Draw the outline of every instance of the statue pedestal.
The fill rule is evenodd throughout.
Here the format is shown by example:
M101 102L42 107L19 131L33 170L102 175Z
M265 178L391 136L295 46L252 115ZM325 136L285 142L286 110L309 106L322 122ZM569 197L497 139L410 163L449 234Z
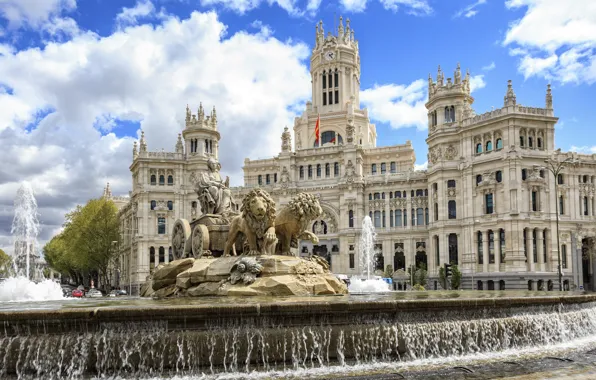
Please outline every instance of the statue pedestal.
M140 296L151 296L155 298L213 296L284 296L335 295L347 294L347 288L345 284L329 271L326 263L315 257L306 259L298 257L274 255L264 255L260 256L241 256L176 260L157 269L152 278L141 288L145 290Z

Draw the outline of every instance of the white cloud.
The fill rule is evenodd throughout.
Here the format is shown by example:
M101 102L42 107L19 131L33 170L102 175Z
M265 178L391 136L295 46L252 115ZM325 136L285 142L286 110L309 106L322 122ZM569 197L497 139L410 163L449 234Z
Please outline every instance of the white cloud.
M247 12L259 7L263 0L201 0L201 5L206 6L222 5L225 8L244 15ZM270 4L276 4L281 8L288 12L289 14L298 16L305 13L296 7L297 0L266 0ZM316 2L309 2L308 6L314 6Z
M453 17L455 18L462 17L469 18L475 16L478 12L477 7L486 3L486 0L477 0L476 2L469 5L461 9L455 13Z
M579 147L574 145L573 144L569 150L573 152L576 152L586 154L596 154L596 146L588 147L590 146L583 146Z
M312 15L316 14L317 11L320 6L321 2L321 0L308 0L307 6L306 10L308 11L310 15Z
M134 7L129 8L123 7L121 12L116 16L116 21L120 27L130 25L136 25L139 20L152 14L155 10L153 3L149 0L138 0Z
M538 76L563 83L577 83L586 82L590 84L596 82L596 2L592 0L581 0L567 1L563 6L560 0L507 0L506 5L508 9L526 8L526 12L522 18L511 23L504 39L503 44L507 46L511 45L515 47L510 50L510 54L520 56L518 69L525 77Z
M415 164L414 166L414 170L427 170L428 168L428 161L427 161L422 164Z
M362 104L368 108L371 116L375 120L384 123L388 123L392 128L396 128L410 127L414 126L421 130L427 129L428 120L425 105L427 95L426 90L426 81L420 79L407 86L403 85L390 84L386 85L376 85L371 89L366 89L360 93L360 100Z
M470 78L470 92L474 93L473 92L483 88L486 86L486 82L484 80L484 75L476 75L471 77Z
M386 10L390 10L396 12L403 7L406 13L418 16L431 14L433 10L428 3L428 0L379 0L382 5ZM340 5L347 11L356 13L365 11L368 0L340 0Z
M60 15L63 11L71 11L75 9L77 5L75 0L0 0L0 16L8 21L10 27L19 27L26 24L32 27L38 27L47 22L54 16Z
M132 159L132 137L116 137L107 131L119 133L118 120L131 120L139 123L145 132L150 150L174 150L178 131L182 131L186 104L190 104L195 114L200 100L208 110L216 105L221 135L220 156L224 173L230 176L234 185L242 183L242 163L244 158L278 154L279 138L284 126L293 124L295 104L302 104L310 95L310 77L305 62L311 52L303 43L283 42L263 33L240 32L224 38L226 28L213 13L194 13L187 19L168 17L157 26L145 25L131 26L102 38L92 33L80 33L66 43L49 43L43 48L33 48L17 52L8 45L0 49L0 86L6 89L0 93L0 181L0 248L8 247L10 241L8 236L12 219L12 202L20 181L29 179L37 193L43 226L42 241L58 229L66 212L76 204L100 195L105 182L109 181L116 195L129 193L131 177L128 167Z
M483 67L482 68L483 71L490 71L496 68L496 65L494 61L492 62L488 65Z

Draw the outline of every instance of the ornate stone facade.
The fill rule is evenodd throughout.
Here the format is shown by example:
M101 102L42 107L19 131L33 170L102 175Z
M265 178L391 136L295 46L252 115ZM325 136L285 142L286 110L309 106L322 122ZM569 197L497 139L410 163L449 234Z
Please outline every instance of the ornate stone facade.
M463 272L463 287L469 289L558 289L558 254L556 234L556 209L560 211L560 235L563 281L570 289L593 286L594 261L592 255L596 233L595 179L596 175L596 156L555 150L553 96L550 86L546 89L545 108L523 106L518 103L511 80L504 89L504 107L477 115L472 107L469 71L464 76L458 63L451 79L439 68L436 79L428 79L428 170L414 171L415 154L410 142L394 146L376 147L376 126L370 123L368 111L359 107L360 65L359 48L348 21L345 27L342 22L335 33L325 35L322 24L317 25L316 41L311 57L312 97L301 116L294 120L294 145L287 128L281 134L281 153L276 157L260 160L245 159L244 186L231 189L237 204L252 188L261 187L268 191L281 209L299 192L316 195L323 212L308 228L319 236L319 242L300 241L298 251L301 256L316 254L327 258L334 273L350 275L358 273L358 241L363 217L369 215L377 227L377 247L383 260L378 268L393 267L400 288L408 280L404 274L409 266L426 264L430 277L428 289L438 288L438 269L446 262L457 263ZM175 153L148 152L144 137L133 149L131 201L121 211L123 231L133 230L132 245L122 247L123 257L128 256L132 285L142 282L155 264L161 262L159 247L169 248L170 223L179 218L193 219L200 215L195 194L189 184L189 174L206 172L208 157L217 158L218 134L215 113L206 118L201 106L196 116L187 111L186 127ZM568 162L557 180L545 166L546 158ZM151 209L151 200L165 202L166 210ZM158 234L160 214L166 220L166 234ZM315 123L320 114L320 136L315 136ZM171 174L175 182L161 184L161 175L168 179Z

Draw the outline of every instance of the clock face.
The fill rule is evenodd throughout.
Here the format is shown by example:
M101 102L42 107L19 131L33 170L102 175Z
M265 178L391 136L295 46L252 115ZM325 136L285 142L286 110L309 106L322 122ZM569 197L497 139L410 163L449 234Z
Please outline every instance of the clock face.
M328 60L330 60L334 59L335 55L334 52L330 51L325 54L325 58Z

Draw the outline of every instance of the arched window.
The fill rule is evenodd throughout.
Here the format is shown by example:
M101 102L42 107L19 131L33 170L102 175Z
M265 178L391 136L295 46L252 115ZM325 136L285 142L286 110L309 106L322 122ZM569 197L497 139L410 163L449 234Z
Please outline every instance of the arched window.
M382 212L382 227L385 228L386 226L386 212L384 209Z
M531 148L533 147L533 139L532 137L528 137L528 147Z
M162 245L160 248L159 246L159 263L164 263L165 261L165 249Z
M483 264L483 241L482 232L478 231L477 234L477 246L478 258L477 263L479 264Z
M167 181L169 186L172 186L174 183L174 179L172 175L168 175L168 177Z
M330 165L331 164L327 163L325 165L325 176L328 177L330 176Z
M478 186L482 181L483 180L482 175L477 175L476 178L476 185Z
M456 181L454 180L448 180L447 183L447 187L450 188L455 188L456 186Z
M567 254L566 245L564 244L562 245L561 246L561 264L563 269L567 269Z
M456 214L457 216L456 209L456 201L454 200L449 200L448 203L448 219L456 219Z
M262 185L262 175L258 175L258 185Z
M560 184L564 184L564 179L563 174L558 174L557 177L557 183Z
M339 142L335 131L326 131L322 133L321 134L321 145L324 145L329 143L334 144L340 143Z
M419 226L424 224L424 209L422 208L417 208L416 213L416 225L418 225Z
M334 164L334 176L338 176L339 174L339 164L340 163L336 162Z
M498 183L502 182L502 171L498 170L500 171L496 171L495 178Z
M168 210L171 210L169 211L173 210L173 201L168 201L167 204Z
M401 198L402 196L401 192L399 191L395 191L394 196L396 198Z
M308 165L308 178L311 179L312 177L313 172L312 169L312 165Z
M453 106L450 107L451 121L454 122L456 121L455 112L455 107Z
M435 203L434 206L434 220L437 221L439 220L439 214L438 207L438 203Z
M165 185L165 177L164 175L160 175L159 178L159 185Z
M321 164L317 164L316 168L316 172L317 178L320 178L321 176Z
M335 69L334 76L334 87L337 88L339 83L338 76L339 74L337 69Z
M426 208L425 209L425 225L428 225L429 223L429 211L428 207Z
M492 230L488 230L488 239L489 259L489 263L494 264L495 262L495 253L494 238L494 234Z
M301 166L299 168L299 177L300 179L304 179L304 168L305 167Z
M385 199L385 192L382 192L381 195L381 199Z
M520 136L520 147L524 147L524 137L522 136Z
M478 280L477 283L477 290L483 290L483 282L480 280Z
M172 249L171 245L168 250L168 262L170 262L174 261L173 258Z
M522 180L526 180L527 176L527 171L524 167L521 172Z
M503 291L504 289L505 291L505 282L504 280L500 280L499 283L499 290Z
M372 197L372 193L369 193L369 201L373 199Z
M396 162L390 162L390 173L396 173Z
M531 291L532 291L534 286L533 285L534 281L532 280L528 280L528 290Z
M322 76L322 88L325 89L327 88L327 76L326 71L323 71ZM326 102L324 102L324 105L326 105Z
M152 174L150 178L150 183L151 185L155 185L157 184L156 181L156 175Z
M479 142L476 146L476 154L481 154L482 152L482 144L480 143Z
M381 212L379 211L374 211L374 224L375 228L381 228Z
M352 228L354 227L354 214L353 210L349 210L348 214L349 222L349 227Z
M500 251L500 257L501 263L505 263L506 246L505 237L505 233L504 229L500 229L499 231Z
M564 198L563 196L559 196L559 213L560 215L564 215Z
M458 241L457 234L453 233L451 233L448 237L449 260L450 265L458 265Z
M394 215L394 219L395 219L394 223L395 227L401 227L402 225L402 211L400 210L395 210Z
M403 225L405 228L408 224L407 223L407 209L404 209L403 212Z
M149 261L152 266L154 266L155 260L155 249L154 247L150 247L149 250Z
M503 143L501 138L497 138L496 143L496 150L499 150L503 148Z
M157 218L158 230L158 234L166 234L166 221L165 217L159 217Z
M542 147L542 138L538 137L537 140L537 148L542 149L543 145Z
M491 141L487 141L486 144L486 150L487 152L492 151L492 143Z
M377 200L381 199L380 193L379 192L375 192L377 193L374 193L374 199Z
M151 200L150 203L150 209L153 210L156 208L156 202L155 200Z
M377 166L376 164L372 164L371 167L371 172L373 175L377 174Z

